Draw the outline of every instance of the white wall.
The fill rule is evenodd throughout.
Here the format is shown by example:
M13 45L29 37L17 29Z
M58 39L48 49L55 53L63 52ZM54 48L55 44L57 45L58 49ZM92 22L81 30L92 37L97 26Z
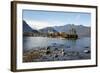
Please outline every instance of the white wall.
M10 1L12 0L0 0L0 73L12 73L10 70L10 7L11 9L10 5ZM35 71L34 73L54 73L52 72L57 73L87 73L85 72L93 73L99 73L100 71L100 64L99 67L85 68L70 69L55 70L39 71ZM48 2L54 2L63 3L72 4L76 4L91 5L99 5L99 3L100 1L98 0L99 1L95 0L33 0L33 1ZM100 49L98 48L99 56L100 54ZM32 71L30 72L25 72L28 73L32 73L34 72ZM99 42L100 38L99 40L98 38L98 43L100 43L100 40ZM100 63L100 56L99 58L99 65ZM99 36L97 37L100 37L100 33ZM99 14L100 12L100 11L99 9ZM100 16L100 14L99 15L97 16ZM98 25L99 26L100 28L100 25ZM100 18L97 18L99 19L100 19ZM100 21L99 22L100 24ZM99 30L100 32L100 29Z

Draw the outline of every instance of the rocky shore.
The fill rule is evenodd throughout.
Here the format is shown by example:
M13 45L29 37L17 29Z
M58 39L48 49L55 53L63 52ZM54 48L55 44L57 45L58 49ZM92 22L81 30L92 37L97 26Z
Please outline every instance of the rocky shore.
M52 61L57 61L72 60L77 60L86 59L90 59L90 50L89 50L86 48L90 48L88 47L83 47L87 49L87 50L85 50L81 52L77 51L78 50L75 51L66 49L66 51L64 48L60 47L59 48L54 46L49 46L45 48L37 48L25 51L24 50L23 57L23 62L37 62ZM70 46L66 47L69 48L70 48Z

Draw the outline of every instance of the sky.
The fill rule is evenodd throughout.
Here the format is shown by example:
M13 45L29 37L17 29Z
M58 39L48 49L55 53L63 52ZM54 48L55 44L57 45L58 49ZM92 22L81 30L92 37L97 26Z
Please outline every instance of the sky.
M52 11L46 11L32 10L23 10L23 20L25 20L29 25L31 27L35 29L41 29L46 27L61 26L68 24L80 25L89 26L91 25L91 14L89 13L75 12L62 12L58 11L60 12Z

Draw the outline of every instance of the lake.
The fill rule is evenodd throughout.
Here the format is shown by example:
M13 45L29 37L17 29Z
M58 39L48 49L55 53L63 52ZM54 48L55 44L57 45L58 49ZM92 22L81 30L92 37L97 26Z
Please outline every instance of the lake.
M51 60L49 61L56 60L71 60L86 59L90 59L90 53L88 53L84 52L88 50L91 51L90 47L91 49L91 41L90 37L84 37L83 39L83 37L76 40L74 39L67 39L61 38L63 39L59 38L55 38L41 37L24 37L23 40L23 51L26 52L24 51L34 50L38 50L42 48L47 48L49 46L51 51L52 51L56 50L54 49L59 50L63 49L67 54L62 57L61 54L59 57L55 58L50 58L53 56L45 56L48 58L44 59L42 58L35 61L48 61ZM75 52L79 54L77 55L72 55L75 54Z

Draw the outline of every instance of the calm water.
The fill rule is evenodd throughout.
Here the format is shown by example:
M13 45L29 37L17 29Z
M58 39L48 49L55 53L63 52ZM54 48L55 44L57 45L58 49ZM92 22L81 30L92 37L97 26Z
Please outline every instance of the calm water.
M42 48L55 45L58 47L62 47L61 46L65 49L67 50L71 50L80 51L80 52L86 49L90 49L90 45L92 45L90 43L91 41L89 37L82 38L75 40L70 40L64 39L54 38L40 37L24 37L23 40L23 49L26 50L34 49L40 47L38 48ZM84 48L87 47L89 48Z

